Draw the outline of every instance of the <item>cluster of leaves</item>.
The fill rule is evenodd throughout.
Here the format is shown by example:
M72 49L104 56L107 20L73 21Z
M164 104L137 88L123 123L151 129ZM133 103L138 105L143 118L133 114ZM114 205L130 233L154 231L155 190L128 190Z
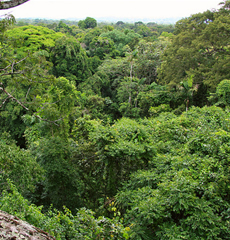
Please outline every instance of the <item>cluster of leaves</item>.
M230 137L229 112L225 112L221 109L216 107L206 107L202 109L198 108L192 108L186 113L178 117L174 115L164 114L156 118L149 120L144 120L143 123L151 127L154 134L154 144L157 153L152 158L149 164L148 170L140 170L132 174L130 180L122 184L123 188L117 195L117 207L119 206L125 217L125 222L129 223L132 227L131 239L182 239L186 238L193 239L228 239L229 233L229 198L230 194L228 185L229 179L229 141Z
M35 184L42 180L44 171L34 158L32 156L28 150L22 151L11 138L8 133L3 133L5 134L1 134L0 141L0 153L1 151L0 160L0 190L3 190L7 183L7 179L11 179L14 183L17 188L21 193L26 194L35 190Z
M17 45L17 49L22 52L34 52L40 50L44 50L49 51L49 49L55 46L55 41L63 36L63 34L59 32L56 33L56 32L47 28L40 26L35 26L29 25L31 26L24 26L16 28L11 29L7 31L8 38L11 38Z
M103 217L95 218L95 214L91 211L84 208L78 210L77 214L73 215L69 209L65 207L63 211L60 211L50 207L49 211L45 213L42 212L42 206L38 207L27 200L20 194L15 186L8 180L8 186L2 193L0 197L0 207L2 211L5 211L18 217L21 219L26 221L35 226L40 228L49 233L53 236L58 240L77 239L81 240L92 239L98 240L103 239L121 239L125 240L129 238L129 234L130 228L125 228L119 221L115 220L111 220L107 218Z
M222 3L223 6L217 11L207 11L203 13L195 14L188 18L183 19L177 22L175 28L175 36L170 46L164 54L162 58L164 62L161 66L160 75L160 81L164 84L176 85L182 80L193 74L194 76L194 84L198 84L200 85L205 84L209 89L213 91L221 80L225 79L229 79L229 43L227 35L229 34L229 0Z

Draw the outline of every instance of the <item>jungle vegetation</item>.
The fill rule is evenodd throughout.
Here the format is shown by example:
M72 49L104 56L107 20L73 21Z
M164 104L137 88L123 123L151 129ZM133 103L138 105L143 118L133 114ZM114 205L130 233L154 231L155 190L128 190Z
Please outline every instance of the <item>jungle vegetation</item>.
M32 22L25 20L15 21L14 16L7 16L0 21L0 188L0 209L16 216L48 232L57 239L98 239L171 240L180 239L209 240L230 239L229 221L230 207L230 110L230 1L222 2L219 10L205 11L180 20L174 26L139 22L133 24L120 21L112 24L100 23L90 17L75 23L64 21L54 22L36 20Z

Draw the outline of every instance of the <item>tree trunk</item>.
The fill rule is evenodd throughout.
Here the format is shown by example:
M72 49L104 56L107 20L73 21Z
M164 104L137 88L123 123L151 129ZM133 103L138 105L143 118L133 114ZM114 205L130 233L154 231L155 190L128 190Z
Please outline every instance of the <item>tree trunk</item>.
M188 111L189 105L189 99L187 99L186 102L186 113Z
M131 104L130 105L132 104L131 100L132 102L132 92L131 94L132 88L132 78L133 64L131 60L130 72L130 76L131 82L129 94L129 101L127 101Z
M0 3L0 10L3 10L12 8L20 5L30 0L7 0L9 1L5 0L2 0Z

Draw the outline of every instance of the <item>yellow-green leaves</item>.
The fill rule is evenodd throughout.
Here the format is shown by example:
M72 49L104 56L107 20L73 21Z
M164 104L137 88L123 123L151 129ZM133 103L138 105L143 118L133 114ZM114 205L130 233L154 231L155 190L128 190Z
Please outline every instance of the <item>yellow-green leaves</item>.
M59 32L59 33L54 32L54 31L44 27L40 26L36 26L28 25L30 26L16 27L7 31L7 34L10 39L12 39L18 47L20 52L21 51L27 52L29 51L34 52L40 50L47 50L55 46L55 40L63 36L63 34Z

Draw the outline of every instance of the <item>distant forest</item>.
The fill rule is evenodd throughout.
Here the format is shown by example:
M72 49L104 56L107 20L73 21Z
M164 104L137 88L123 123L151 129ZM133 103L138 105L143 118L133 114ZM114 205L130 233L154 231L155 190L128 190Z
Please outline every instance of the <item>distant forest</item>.
M97 27L101 28L104 26L112 26L115 28L119 27L131 29L135 29L136 26L140 24L145 25L153 30L158 32L160 33L164 31L169 32L173 32L173 31L175 24L171 23L163 23L151 22L145 23L141 21L134 22L134 23L123 21L109 22L111 21L97 21ZM82 20L76 21L78 20L69 20L63 19L59 20L49 19L37 19L27 18L29 19L23 18L17 18L15 24L18 26L34 25L47 27L48 28L54 30L60 22L62 22L67 25L70 26L78 26L78 22Z

